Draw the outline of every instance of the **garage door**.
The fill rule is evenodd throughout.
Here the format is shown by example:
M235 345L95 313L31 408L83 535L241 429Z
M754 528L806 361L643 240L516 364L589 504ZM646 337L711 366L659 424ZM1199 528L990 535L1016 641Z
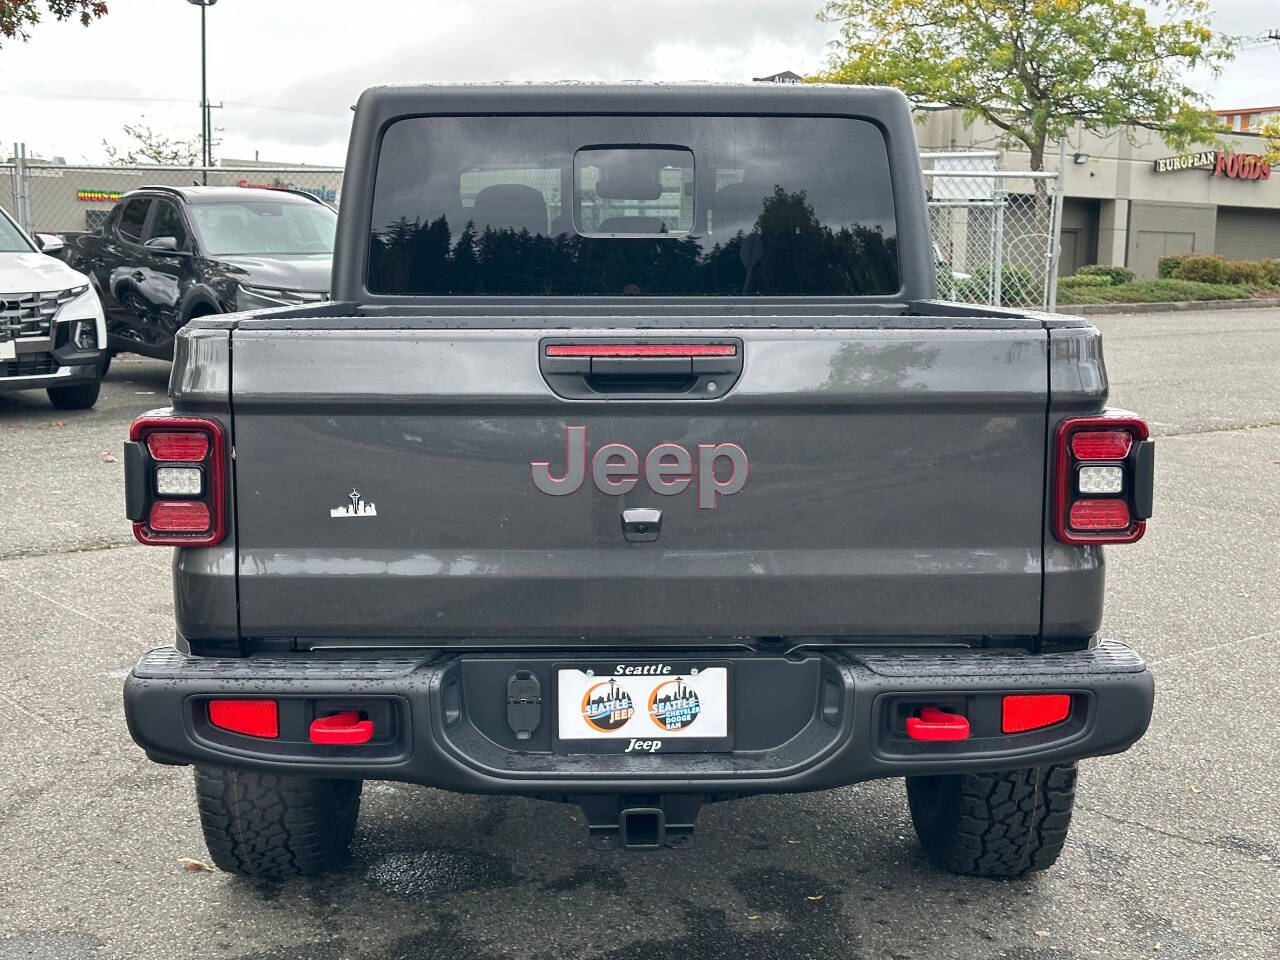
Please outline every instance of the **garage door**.
M1157 276L1159 259L1167 255L1194 252L1195 233L1189 233L1158 231L1137 231L1136 243L1132 252L1129 265L1139 277L1152 278Z
M1280 258L1280 210L1256 210L1244 208L1219 207L1217 217L1216 252L1230 259L1241 259Z

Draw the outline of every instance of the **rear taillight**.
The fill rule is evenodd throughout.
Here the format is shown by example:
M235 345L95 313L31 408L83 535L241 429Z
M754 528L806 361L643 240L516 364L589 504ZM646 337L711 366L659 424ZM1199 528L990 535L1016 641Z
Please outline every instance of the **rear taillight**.
M1154 442L1149 439L1146 421L1128 414L1117 413L1064 419L1058 426L1055 463L1054 532L1058 540L1070 544L1130 543L1142 538L1152 508Z
M218 421L204 417L139 417L130 428L130 442L126 447L126 492L129 517L133 520L135 537L142 543L150 545L196 547L217 545L226 534L226 459L223 427Z

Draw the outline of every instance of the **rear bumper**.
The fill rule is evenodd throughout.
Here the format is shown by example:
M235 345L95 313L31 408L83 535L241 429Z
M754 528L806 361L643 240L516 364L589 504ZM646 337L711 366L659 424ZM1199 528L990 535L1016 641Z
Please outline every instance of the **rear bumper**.
M997 770L1056 763L1123 751L1143 735L1151 717L1155 681L1141 658L1127 646L1107 641L1085 651L1031 656L990 651L815 653L797 657L731 656L737 691L731 715L740 734L729 753L553 753L551 675L564 658L437 654L418 658L339 659L302 655L234 659L186 657L171 648L155 649L142 658L125 682L125 709L131 736L158 762L203 764L305 776L401 780L458 791L543 796L628 793L729 795L816 790L877 778ZM207 701L211 696L278 699L281 737L263 740L217 729L208 724ZM1000 700L1011 693L1069 693L1071 716L1048 729L1005 735L1000 730ZM541 724L521 743L509 729L505 683L515 669L545 677ZM313 717L352 708L375 719L376 736L360 747L310 744L305 730ZM924 704L967 714L973 733L965 741L919 742L905 736L905 717Z

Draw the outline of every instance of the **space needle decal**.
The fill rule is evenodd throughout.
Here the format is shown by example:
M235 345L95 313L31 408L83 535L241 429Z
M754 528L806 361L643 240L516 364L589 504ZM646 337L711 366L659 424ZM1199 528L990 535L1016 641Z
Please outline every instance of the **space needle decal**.
M370 517L377 516L376 505L363 499L363 495L354 486L348 496L351 504L330 509L330 518L363 517Z

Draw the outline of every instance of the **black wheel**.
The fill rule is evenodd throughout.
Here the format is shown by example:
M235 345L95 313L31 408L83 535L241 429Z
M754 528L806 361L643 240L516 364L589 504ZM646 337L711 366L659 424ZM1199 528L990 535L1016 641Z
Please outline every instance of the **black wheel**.
M63 387L52 387L47 389L48 396L53 406L59 409L87 409L93 407L98 398L100 390L100 379L89 383Z
M197 767L194 776L203 835L214 863L223 870L258 879L271 879L320 873L345 855L356 825L362 781L290 777L242 772L219 768Z
M926 856L937 866L952 873L993 877L1015 877L1051 866L1059 857L1067 836L1075 794L1076 764L1069 764L988 773L940 776L908 777L906 783L912 820Z
M101 362L100 373L100 377L105 377L111 365L113 358L115 355L115 351L106 351Z

